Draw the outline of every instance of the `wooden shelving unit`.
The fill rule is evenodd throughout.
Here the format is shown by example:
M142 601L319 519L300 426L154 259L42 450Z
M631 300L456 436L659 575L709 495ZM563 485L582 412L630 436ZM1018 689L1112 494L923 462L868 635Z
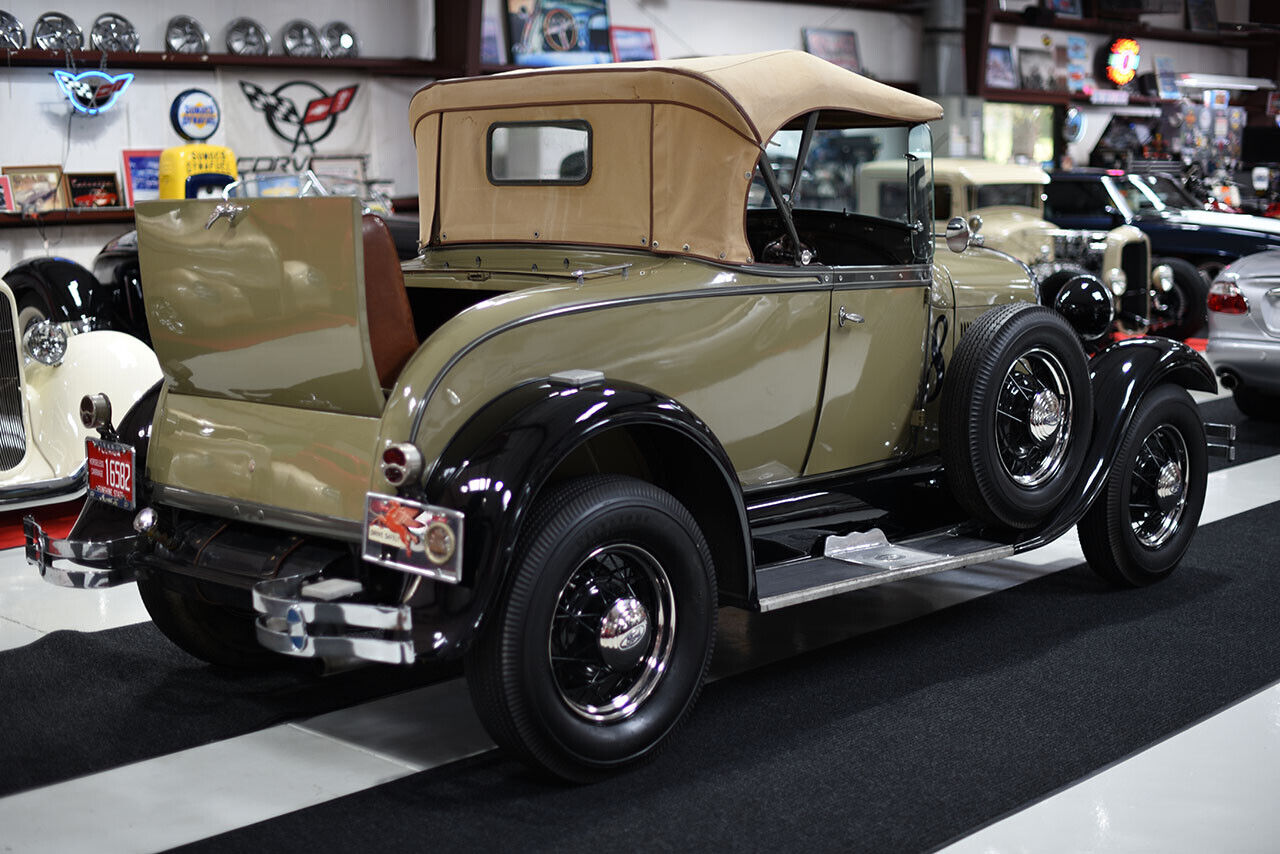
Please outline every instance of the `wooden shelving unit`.
M435 78L458 76L459 68L444 62L407 58L385 58L365 57L328 59L277 55L245 56L224 53L184 54L151 51L123 52L75 51L69 54L78 68L97 68L104 58L109 67L117 69L161 69L191 71L214 71L221 67L290 68L313 70L353 70L388 76ZM28 49L0 52L0 64L12 67L64 67L69 56L65 52Z
M1033 27L1043 29L1055 29L1109 35L1122 32L1140 39L1147 39L1206 44L1228 47L1248 47L1260 38L1261 34L1224 27L1213 33L1176 29L1150 27L1137 20L1119 20L1096 18L1075 18L1058 15L1030 20L1018 13L994 10L991 15L990 23Z
M75 208L54 210L28 216L23 215L15 211L0 211L0 229L6 228L55 227L66 225L117 224L133 224L134 214L132 208Z

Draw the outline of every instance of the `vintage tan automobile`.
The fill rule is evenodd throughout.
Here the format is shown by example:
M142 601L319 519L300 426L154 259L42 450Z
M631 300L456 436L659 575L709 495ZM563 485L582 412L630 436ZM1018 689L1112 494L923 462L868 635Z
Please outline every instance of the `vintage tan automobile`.
M1028 264L1039 281L1041 300L1052 306L1066 283L1083 273L1098 278L1114 297L1116 331L1129 334L1150 332L1183 339L1187 332L1170 321L1166 295L1174 288L1174 271L1163 262L1152 266L1150 242L1140 230L1126 225L1104 231L1059 228L1044 218L1044 189L1051 177L1037 166L995 163L983 160L962 158L934 158L935 219L939 228L953 216L965 217L986 247L1008 253ZM864 183L885 174L884 164L869 164ZM876 194L864 194L862 212L874 213ZM1109 336L1098 343L1110 343Z
M114 425L103 395L84 401L84 418L102 432L88 454L128 466L130 482L91 501L67 541L55 541L29 522L28 556L49 581L85 587L136 581L157 626L184 649L218 665L272 665L286 656L396 663L463 655L477 711L495 740L525 760L565 779L589 780L652 757L693 706L710 661L719 605L769 611L878 584L1000 558L1047 543L1078 523L1091 566L1116 584L1145 585L1171 573L1187 548L1205 499L1206 431L1185 388L1214 389L1213 373L1197 353L1171 340L1133 339L1086 360L1079 337L1110 321L1109 300L1082 283L1082 299L1103 307L1062 316L1040 305L1026 266L975 246L958 219L935 257L929 124L940 107L799 52L514 73L433 84L413 97L409 120L420 157L421 256L401 267L383 226L345 198L149 202L137 212L146 309L165 381ZM864 151L896 165L898 206L889 216L858 215L855 196L838 208L802 209L807 166L780 183L773 156L801 163L835 149Z

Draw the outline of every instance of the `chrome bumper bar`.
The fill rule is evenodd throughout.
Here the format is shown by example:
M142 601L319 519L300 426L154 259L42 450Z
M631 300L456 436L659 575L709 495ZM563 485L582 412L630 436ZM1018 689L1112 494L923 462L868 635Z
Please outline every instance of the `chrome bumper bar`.
M270 650L292 656L364 661L394 664L412 664L415 658L411 613L408 605L388 606L349 601L332 601L327 591L322 593L318 578L275 579L259 582L253 588L252 599L256 614L256 630L259 643ZM348 599L361 591L358 583L349 582L353 589L338 598Z
M1222 457L1230 461L1234 461L1236 456L1235 444L1237 431L1236 425L1208 422L1204 422L1206 438L1206 450L1209 455Z
M59 586L86 589L105 588L136 581L135 570L122 559L134 549L138 534L134 533L100 541L85 541L66 539L51 539L31 515L23 518L26 560L36 567L45 581ZM56 567L54 561L63 559L74 562L75 568Z
M83 463L71 476L9 486L0 489L0 510L13 511L64 500L72 500L85 494L87 490L87 466Z

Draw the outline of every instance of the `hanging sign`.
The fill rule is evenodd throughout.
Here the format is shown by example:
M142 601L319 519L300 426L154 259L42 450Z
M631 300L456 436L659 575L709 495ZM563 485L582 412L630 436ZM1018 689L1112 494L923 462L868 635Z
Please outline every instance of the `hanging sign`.
M1134 79L1138 71L1140 63L1140 44L1132 38L1117 38L1108 47L1106 52L1104 74L1116 86L1123 87Z
M133 73L126 72L114 76L102 70L85 71L77 74L61 69L54 69L53 74L60 89L77 111L89 115L96 115L109 109L132 81L134 77Z
M172 102L170 116L172 125L179 136L190 141L203 141L212 136L217 130L220 120L220 110L217 102L211 94L203 90L193 88L181 92Z

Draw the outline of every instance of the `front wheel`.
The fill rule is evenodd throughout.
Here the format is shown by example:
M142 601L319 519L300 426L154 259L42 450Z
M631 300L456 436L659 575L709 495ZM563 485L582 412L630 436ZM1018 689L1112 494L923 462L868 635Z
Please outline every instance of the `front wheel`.
M1173 572L1188 548L1203 509L1207 478L1207 459L1204 429L1197 407L1185 389L1166 384L1146 395L1124 437L1103 491L1077 527L1086 561L1101 577L1118 586L1141 587L1163 579Z
M1179 340L1185 340L1202 332L1207 322L1207 302L1209 286L1194 265L1183 259L1170 257L1154 259L1154 265L1169 265L1173 275L1173 288L1167 293L1158 292L1153 294L1153 305L1150 328L1152 334Z
M711 658L717 614L716 578L707 544L693 517L673 496L645 482L619 475L578 478L552 488L533 508L514 561L511 589L466 659L467 680L477 712L495 742L531 764L567 781L588 782L654 757L694 704Z
M1233 397L1237 406L1244 415L1252 419L1268 421L1280 421L1280 395L1271 394L1260 392L1253 388L1245 386L1238 386L1233 391Z

